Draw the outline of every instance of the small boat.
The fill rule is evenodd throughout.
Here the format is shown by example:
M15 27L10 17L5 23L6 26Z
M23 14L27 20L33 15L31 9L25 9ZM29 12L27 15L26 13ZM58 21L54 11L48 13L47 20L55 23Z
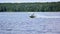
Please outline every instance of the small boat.
M31 18L35 18L34 13L29 17Z

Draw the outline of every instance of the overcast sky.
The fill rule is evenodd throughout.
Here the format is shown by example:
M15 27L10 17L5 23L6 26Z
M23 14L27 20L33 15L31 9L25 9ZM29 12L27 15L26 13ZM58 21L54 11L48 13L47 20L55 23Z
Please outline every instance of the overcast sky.
M28 2L55 2L60 1L60 0L0 0L0 3L6 3L4 2L9 3L17 3Z

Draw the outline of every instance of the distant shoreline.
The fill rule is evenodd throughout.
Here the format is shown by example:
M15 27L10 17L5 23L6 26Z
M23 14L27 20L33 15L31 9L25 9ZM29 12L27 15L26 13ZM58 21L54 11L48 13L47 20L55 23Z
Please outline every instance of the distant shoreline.
M0 12L19 12L17 11L21 12L19 11L23 12L21 11L26 12L60 12L60 2L52 2L40 3L37 2L33 3L0 3Z

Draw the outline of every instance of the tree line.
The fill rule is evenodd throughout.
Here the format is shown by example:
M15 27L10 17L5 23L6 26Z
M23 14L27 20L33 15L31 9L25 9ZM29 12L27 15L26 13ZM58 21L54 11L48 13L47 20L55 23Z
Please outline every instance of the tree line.
M44 12L47 11L45 12L52 11L50 12L55 11L53 12L57 11L60 11L60 2L48 2L44 3L0 3L0 12L30 12L28 11L33 12L40 12L40 11Z

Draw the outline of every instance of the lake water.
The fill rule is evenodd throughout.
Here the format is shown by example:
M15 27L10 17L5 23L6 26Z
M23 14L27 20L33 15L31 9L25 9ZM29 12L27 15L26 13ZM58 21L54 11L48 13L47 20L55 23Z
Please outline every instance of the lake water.
M60 34L60 12L4 12L0 12L0 34ZM34 13L37 18L32 18L28 17L33 13Z

